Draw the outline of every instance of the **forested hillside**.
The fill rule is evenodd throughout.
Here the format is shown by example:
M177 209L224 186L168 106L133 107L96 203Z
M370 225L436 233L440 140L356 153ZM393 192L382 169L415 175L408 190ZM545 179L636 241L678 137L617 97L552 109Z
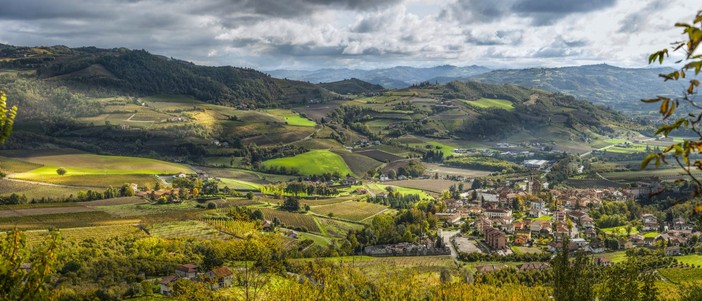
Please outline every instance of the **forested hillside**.
M3 59L0 68L25 69L36 69L36 75L40 78L58 82L86 91L95 92L116 91L133 95L176 94L188 95L212 103L229 104L254 103L261 104L318 102L331 98L332 94L320 87L304 82L277 79L252 69L229 67L214 67L200 66L185 61L154 55L142 50L114 49L100 49L92 47L73 49L61 46L34 48L18 47L3 45L0 50Z

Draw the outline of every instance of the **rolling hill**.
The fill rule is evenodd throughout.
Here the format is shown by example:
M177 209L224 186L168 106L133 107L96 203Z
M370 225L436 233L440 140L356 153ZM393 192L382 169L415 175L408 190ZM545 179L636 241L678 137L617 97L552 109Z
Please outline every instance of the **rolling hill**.
M379 92L385 89L380 85L373 84L354 78L339 81L326 83L321 83L318 85L330 91L332 91L341 94L355 94L374 93Z
M664 83L658 74L671 72L672 68L647 68L633 69L621 68L604 64L572 67L552 68L539 68L504 70L495 70L470 77L469 80L490 83L505 83L551 91L569 94L581 99L599 103L611 104L620 109L626 108L635 109L640 107L639 99L650 98L656 95L677 95L684 89L672 82Z
M425 68L420 68L403 66L399 66L390 68L366 70L341 68L343 69L322 69L313 71L297 70L276 70L268 71L272 76L313 82L317 83L339 81L352 77L388 88L405 88L411 85L426 81L436 82L434 79L443 78L449 78L449 80L438 82L445 83L451 80L465 78L490 71L490 69L480 66L470 66L460 67L448 65Z
M273 78L261 72L249 68L199 66L189 62L151 54L143 50L131 50L123 48L111 49L101 49L93 47L69 48L62 46L30 48L0 45L0 69L35 69L39 78L71 86L82 90L94 92L117 91L126 94L141 95L174 94L188 95L211 103L230 104L255 104L319 102L331 98L333 93L311 83Z

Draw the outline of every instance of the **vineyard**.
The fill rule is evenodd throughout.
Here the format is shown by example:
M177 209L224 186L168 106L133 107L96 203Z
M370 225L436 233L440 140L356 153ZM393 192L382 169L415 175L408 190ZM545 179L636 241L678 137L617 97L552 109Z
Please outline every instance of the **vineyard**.
M379 213L387 209L385 206L371 203L350 201L331 205L313 207L313 211L318 214L327 215L331 214L335 217L340 217L338 218L354 221L360 221Z
M105 239L115 237L121 237L129 235L145 235L144 232L132 225L124 224L119 225L113 225L89 227L69 228L60 229L61 238L65 241L78 241L90 239ZM48 230L34 230L32 231L26 231L27 242L31 245L45 241L49 234Z
M261 208L260 210L263 212L266 219L272 220L277 217L286 227L301 227L306 229L311 232L319 232L321 231L316 222L313 216L297 213L295 213L267 208Z
M148 229L150 234L155 237L168 238L181 238L204 239L228 239L232 236L221 233L216 229L206 223L199 221L189 220L185 221L168 222L153 225Z
M201 219L201 221L206 223L212 227L220 231L231 234L237 237L243 237L258 230L258 226L255 222L239 221L235 220L215 219Z

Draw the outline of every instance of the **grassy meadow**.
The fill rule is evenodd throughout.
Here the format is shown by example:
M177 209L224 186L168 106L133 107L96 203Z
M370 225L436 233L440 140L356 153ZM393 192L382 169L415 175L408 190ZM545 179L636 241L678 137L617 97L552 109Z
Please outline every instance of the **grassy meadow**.
M311 175L337 172L341 175L344 176L348 174L354 175L354 174L341 156L328 150L314 150L291 157L274 159L263 162L264 166L284 167L288 169L297 169L302 175Z

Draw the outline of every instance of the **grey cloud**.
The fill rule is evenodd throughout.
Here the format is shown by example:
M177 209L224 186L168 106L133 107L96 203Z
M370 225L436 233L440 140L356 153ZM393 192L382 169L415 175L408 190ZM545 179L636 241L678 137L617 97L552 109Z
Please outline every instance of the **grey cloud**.
M663 0L656 0L649 3L643 8L626 16L620 23L620 27L617 32L624 33L633 33L637 32L648 23L649 17L656 11L662 10L668 6L670 2Z
M287 18L309 15L320 9L343 9L363 11L377 9L401 2L403 0L288 0L284 1L278 0L218 0L210 3L194 10L195 12L225 16L234 14L249 13L258 15Z
M531 57L540 58L564 57L580 55L584 53L582 47L588 46L588 42L585 40L569 40L559 35L547 46L541 48L534 53Z
M484 33L475 33L471 31L466 32L467 37L465 38L466 43L477 45L511 45L516 46L521 44L523 36L523 30L516 30L508 31L502 30L498 30L494 32Z
M571 14L595 11L613 6L617 0L494 0L490 1L478 0L457 0L454 4L450 6L442 12L442 16L450 16L458 20L469 23L474 22L478 22L487 23L500 21L503 17L514 15L528 18L532 20L533 25L540 26L548 25Z

